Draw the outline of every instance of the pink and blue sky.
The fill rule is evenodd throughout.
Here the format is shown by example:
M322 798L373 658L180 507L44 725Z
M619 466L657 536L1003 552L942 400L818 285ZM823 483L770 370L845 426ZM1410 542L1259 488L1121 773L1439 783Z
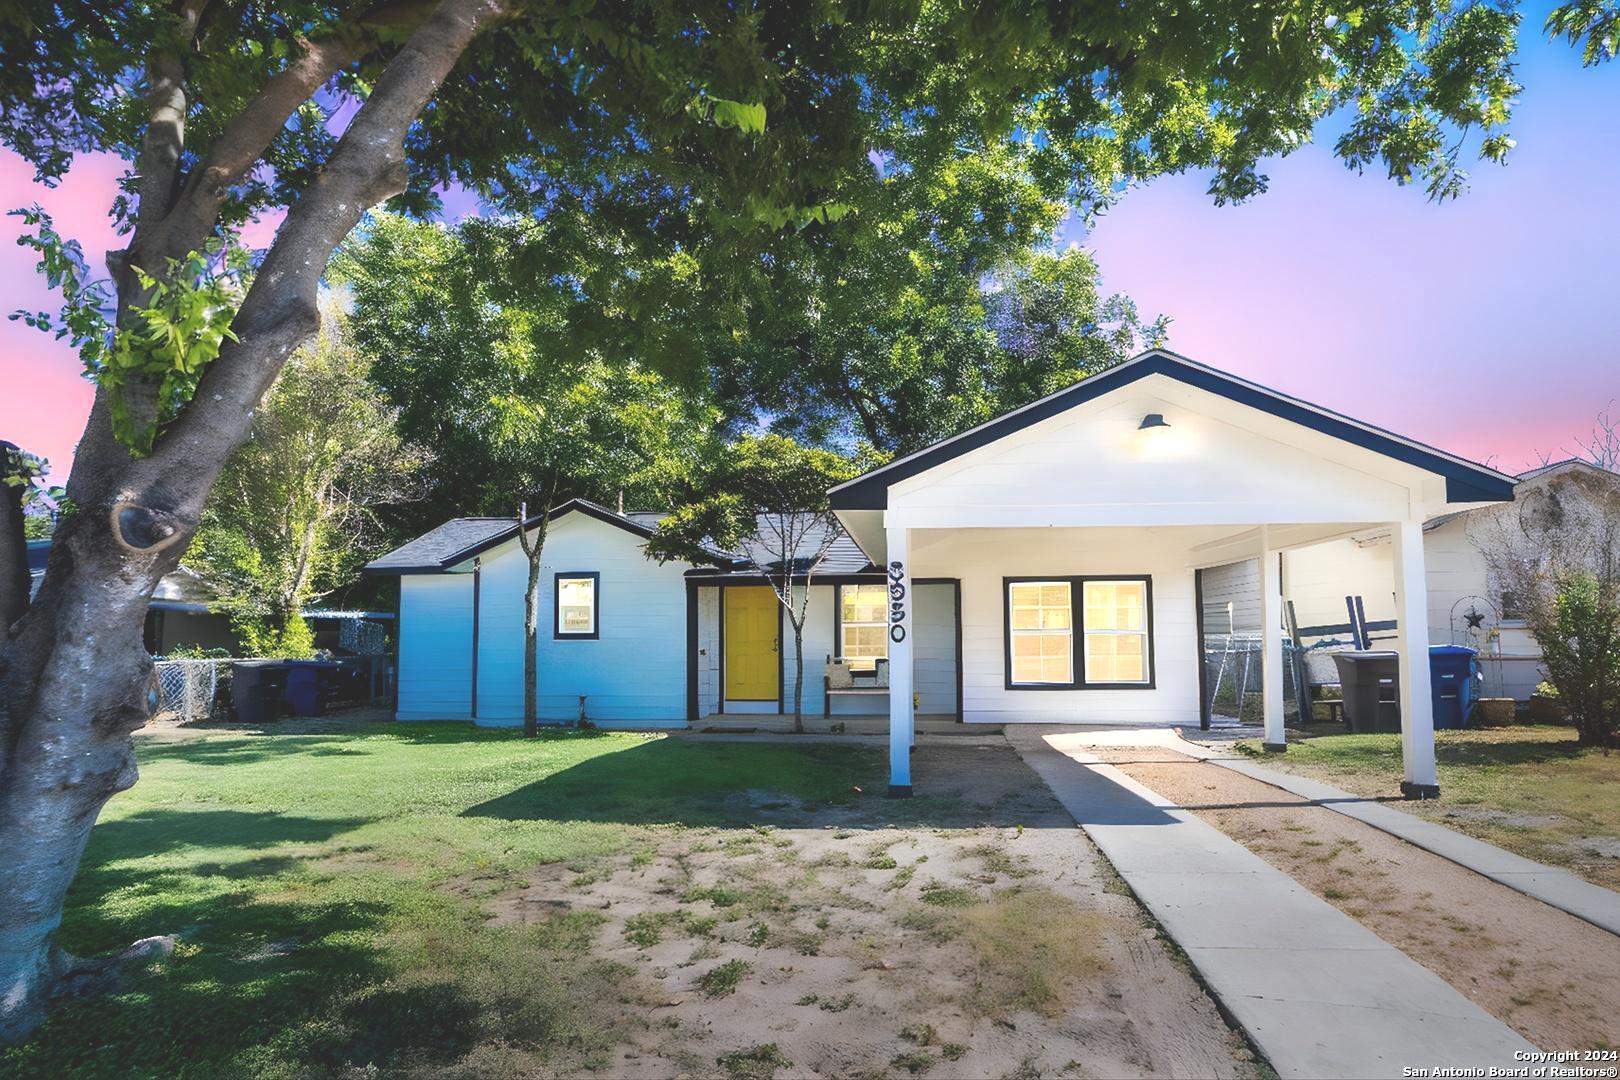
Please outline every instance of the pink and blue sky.
M1272 190L1246 206L1216 208L1198 175L1166 178L1133 192L1086 234L1070 231L1097 254L1106 289L1131 294L1145 313L1172 315L1171 347L1195 359L1457 453L1518 472L1544 453L1563 457L1590 431L1595 415L1620 396L1620 239L1615 227L1620 185L1620 64L1583 70L1571 48L1541 39L1539 10L1527 11L1519 76L1524 86L1512 128L1519 143L1506 168L1478 166L1468 195L1440 206L1375 174L1352 175L1321 142L1267 167ZM0 436L53 460L52 482L63 483L92 397L72 349L18 322L0 321ZM120 246L106 216L123 163L106 155L85 157L54 190L33 184L30 168L9 151L0 151L0 210L40 202L100 269L107 248ZM19 222L0 218L0 303L5 309L58 307L33 270L33 253L14 245ZM465 196L447 206L453 216L477 210ZM269 226L249 235L250 242L268 243Z

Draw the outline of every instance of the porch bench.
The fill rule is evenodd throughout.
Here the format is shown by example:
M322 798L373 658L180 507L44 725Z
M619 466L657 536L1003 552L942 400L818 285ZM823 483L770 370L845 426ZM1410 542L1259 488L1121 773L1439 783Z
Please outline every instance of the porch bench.
M823 679L824 685L824 719L830 720L833 696L887 696L889 692L886 662L880 660L871 680L857 680L844 658L827 656Z

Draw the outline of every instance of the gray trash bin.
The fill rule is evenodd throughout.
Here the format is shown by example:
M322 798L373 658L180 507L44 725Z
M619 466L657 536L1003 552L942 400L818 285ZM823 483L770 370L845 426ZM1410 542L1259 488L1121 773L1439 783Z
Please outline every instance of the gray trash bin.
M1398 654L1392 651L1343 651L1332 654L1339 673L1345 717L1353 733L1384 732L1400 732L1400 718L1398 694Z

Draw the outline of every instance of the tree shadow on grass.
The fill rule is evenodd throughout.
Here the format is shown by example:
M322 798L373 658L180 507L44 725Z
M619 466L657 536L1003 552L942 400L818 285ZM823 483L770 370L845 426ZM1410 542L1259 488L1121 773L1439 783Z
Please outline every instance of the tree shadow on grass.
M1488 767L1562 763L1581 757L1586 749L1572 739L1559 736L1559 729L1549 729L1544 737L1495 741L1465 737L1455 738L1445 731L1437 732L1436 757L1441 766ZM1302 745L1328 763L1337 762L1398 768L1403 757L1399 737L1394 733L1348 734L1338 730L1306 738ZM1316 742L1318 738L1332 740L1325 743Z
M373 933L388 912L383 904L349 901L321 904L265 902L237 893L164 907L161 915L181 937L175 955L127 977L122 992L58 1004L46 1025L9 1060L0 1051L0 1071L22 1075L220 1075L228 1061L246 1048L286 1041L295 1028L326 1015L335 996L387 980L388 971ZM364 1033L350 1024L343 1037L358 1043ZM127 931L98 928L96 938ZM309 1053L298 1046L295 1058Z
M1550 738L1531 741L1497 742L1457 742L1442 740L1437 743L1436 754L1439 764L1448 766L1491 767L1561 763L1580 758L1588 748L1582 747L1574 740Z
M378 721L330 731L309 732L267 725L258 727L235 725L193 725L186 730L199 733L186 738L142 736L136 739L139 761L152 763L173 761L201 765L236 765L285 760L295 756L366 756L367 750L355 746L357 738L382 738L414 745L456 745L472 743L516 742L525 739L520 728L481 728L466 722L410 722ZM625 734L591 729L553 729L543 730L539 738L548 743L602 742L625 739Z
M563 820L638 825L819 827L825 825L864 828L919 826L946 828L1073 824L1039 778L1009 748L921 747L913 758L914 798L887 799L887 754L869 747L826 744L710 742L694 739L662 739L588 759L465 810L464 816L520 820Z
M363 756L365 751L352 748L352 735L301 735L278 738L262 735L245 734L239 737L202 737L182 739L137 739L137 757L141 763L178 762L199 765L237 766L271 760L279 761L301 755L318 756Z
M174 955L125 977L123 988L103 996L57 1003L48 1022L27 1044L0 1052L0 1076L257 1075L263 1071L344 1073L360 1067L409 1068L448 1064L467 1052L479 1036L479 1006L463 988L428 972L403 986L388 941L410 924L425 932L453 917L441 901L424 903L407 886L348 874L323 878L301 873L309 857L275 851L283 845L324 844L366 821L227 811L150 811L104 823L95 829L69 899L60 943L83 957L112 953L141 937L170 933L179 939Z
M369 823L366 818L318 818L264 811L148 809L99 823L92 832L85 856L86 867L112 860L134 860L187 848L260 849L291 843L319 843Z

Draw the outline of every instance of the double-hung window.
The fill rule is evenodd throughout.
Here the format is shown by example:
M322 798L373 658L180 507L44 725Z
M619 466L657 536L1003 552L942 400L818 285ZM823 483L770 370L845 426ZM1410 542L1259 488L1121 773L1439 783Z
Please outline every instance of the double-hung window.
M594 639L599 637L599 574L595 572L569 572L555 574L555 605L554 636L558 639Z
M1082 583L1083 599L1084 680L1087 685L1145 685L1151 681L1148 621L1148 582L1144 579L1088 580Z
M1146 577L1074 577L1006 579L1006 684L1009 689L1070 689L1152 687L1153 683L1151 628L1151 581Z
M877 659L887 657L888 629L888 588L884 583L839 585L841 643L840 652L851 670L874 670Z
M1067 580L1012 582L1008 583L1010 681L1016 685L1049 685L1070 686L1074 684L1073 659L1072 581Z

